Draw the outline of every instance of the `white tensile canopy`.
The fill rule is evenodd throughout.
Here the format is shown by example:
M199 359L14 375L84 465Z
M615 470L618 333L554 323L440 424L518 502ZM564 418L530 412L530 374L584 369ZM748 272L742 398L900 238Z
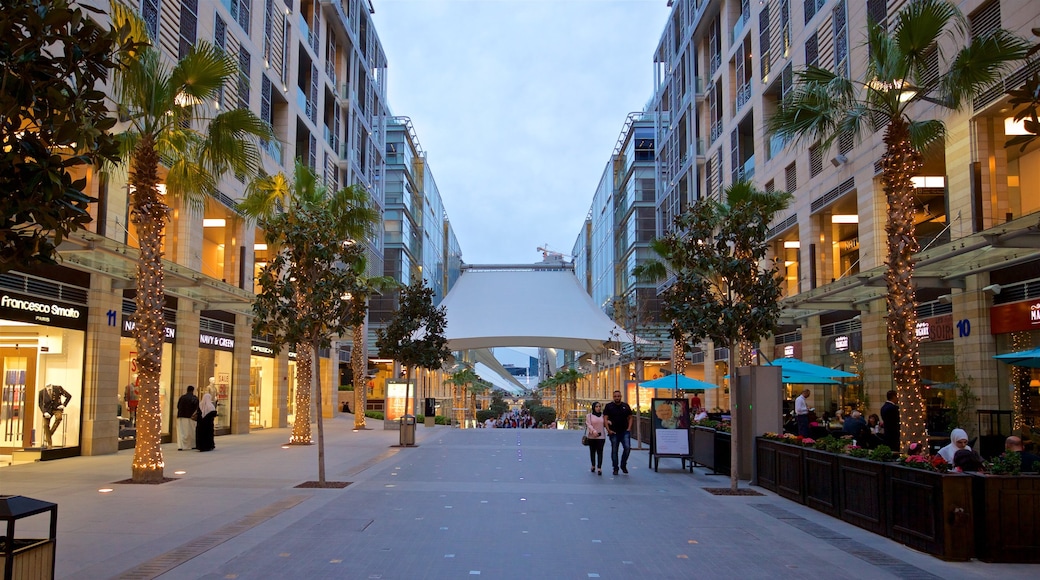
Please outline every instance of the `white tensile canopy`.
M536 267L482 270L477 267L466 268L441 304L447 311L446 335L448 348L454 351L513 346L556 348L596 354L607 349L606 341L628 341L628 335L605 314L585 291L572 271L565 269L540 269Z

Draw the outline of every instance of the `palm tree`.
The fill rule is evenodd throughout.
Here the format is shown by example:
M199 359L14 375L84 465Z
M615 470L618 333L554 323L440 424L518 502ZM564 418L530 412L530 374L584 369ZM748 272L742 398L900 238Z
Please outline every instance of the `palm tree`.
M476 420L476 404L478 395L484 394L491 389L491 386L482 380L479 379L468 387L469 396L469 405L470 413Z
M914 223L914 190L911 180L922 167L922 152L931 144L942 142L946 129L941 119L919 120L912 116L922 101L957 112L975 95L999 80L1012 63L1025 57L1030 45L1002 28L978 37L968 38L970 28L961 12L948 0L913 0L898 14L891 32L874 22L868 24L869 47L865 78L854 80L814 66L799 72L796 83L767 125L780 138L819 141L825 147L844 134L852 137L884 127L885 152L882 157L882 182L888 205L886 230L888 241L886 287L888 346L893 368L893 377L904 412L901 441L905 444L926 441L925 411L921 388L919 342L915 334L916 304L913 282L914 254L919 250ZM945 47L950 36L960 48L947 56L938 48L940 40ZM943 74L929 73L937 58L945 61Z
M262 228L280 217L291 219L326 207L332 218L329 224L333 238L348 246L367 238L380 217L373 207L368 194L361 186L354 185L332 192L318 183L317 175L307 166L298 162L295 167L292 183L283 173L257 178L250 183L245 197L238 207L245 216L258 220ZM298 358L298 383L306 388L296 388L295 412L290 444L311 444L310 400L316 368L313 361L316 350L309 339L296 342ZM356 252L352 263L346 265L350 272L349 286L343 289L349 302L347 324L354 324L358 311L353 295L361 295L364 289L357 279L359 272L364 272L367 264L363 252ZM298 267L314 265L305 247L289 247L290 262ZM295 295L291 297L300 313L308 311L308 293L304 286L296 286ZM292 242L269 237L269 249L277 253L281 244ZM312 282L320 279L321 271L312 271L300 278ZM360 311L362 330L367 301L360 301L363 307ZM261 326L269 322L257 319ZM364 366L360 376L364 377Z
M199 42L178 62L169 64L148 36L143 22L133 10L116 0L111 3L112 24L130 41L141 45L114 74L114 96L120 119L126 119L126 128L119 135L122 161L128 165L130 193L130 220L136 228L140 249L136 276L137 285L134 335L138 352L136 360L141 391L137 420L137 440L132 466L132 481L140 483L162 481L160 374L165 326L163 313L165 290L162 264L164 235L173 202L183 201L193 208L201 208L207 196L216 193L218 180L227 173L249 176L254 174L259 164L258 140L271 138L271 128L248 109L230 109L214 116L212 105L223 87L238 83L238 69L234 58L208 43ZM166 196L160 192L159 182L165 183Z
M558 372L554 377L560 385L566 388L563 399L564 413L564 418L569 421L571 412L577 408L576 398L577 384L581 379L585 378L586 375L573 367L569 367Z
M354 263L355 283L348 294L351 305L348 321L353 328L353 342L351 352L351 364L354 380L354 428L360 430L366 428L365 409L367 405L367 392L366 373L367 369L366 320L371 296L385 292L401 286L394 278L385 276L367 276L367 260Z
M479 377L474 370L468 367L463 367L450 375L446 381L452 385L452 405L456 421L460 426L464 425L462 421L465 387L478 381Z

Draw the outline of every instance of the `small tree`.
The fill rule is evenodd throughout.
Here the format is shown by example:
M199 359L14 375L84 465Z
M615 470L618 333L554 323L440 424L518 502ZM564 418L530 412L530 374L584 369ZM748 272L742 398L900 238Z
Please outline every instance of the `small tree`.
M788 205L791 195L782 192L768 193L758 191L747 182L740 181L727 188L725 203L708 198L700 200L686 212L676 217L672 231L652 244L675 279L663 294L664 316L673 320L677 339L711 340L728 348L731 383L735 382L739 348L742 343L756 343L774 332L779 318L783 279L776 265L767 259L766 235L773 216ZM739 479L739 454L736 411L739 407L736 389L730 388L733 423L731 442L731 489L737 489ZM647 267L643 271L661 275L662 267Z
M447 346L447 340L444 334L447 322L445 307L435 307L433 303L433 290L425 286L422 281L417 281L400 290L400 305L385 329L380 329L377 341L380 356L396 360L406 369L417 367L432 370L440 368L442 363L451 353Z
M354 273L353 284L348 294L350 303L350 313L347 321L353 329L353 341L351 353L351 366L355 384L354 397L354 429L365 429L365 409L367 405L367 390L366 374L368 358L367 350L366 321L371 296L400 287L398 283L393 277L367 275L367 260L359 260L353 266Z
M464 424L462 420L463 408L462 394L468 386L476 382L479 378L477 374L468 366L464 366L450 375L446 381L452 385L452 412L450 416L456 421L460 427Z
M44 263L55 263L56 247L70 233L85 227L92 220L87 207L97 200L85 194L87 167L118 161L119 149L116 138L109 133L117 120L109 114L104 93L97 87L116 64L117 49L133 46L120 44L117 32L102 27L92 17L101 12L94 7L74 6L67 0L28 0L4 3L0 17L0 97L0 191L4 192L0 199L0 273Z
M318 482L325 485L324 440L320 373L317 359L319 348L330 348L332 336L345 333L349 326L352 304L346 295L355 285L356 272L350 266L364 259L364 246L353 239L369 233L377 218L367 193L356 185L332 193L317 183L316 176L307 166L297 164L293 183L287 188L284 176L278 175L270 181L275 186L269 188L262 182L252 189L241 207L247 215L257 217L273 256L261 270L259 279L260 291L254 303L254 333L269 336L276 351L287 345L297 345L299 357L301 388L297 388L297 415L290 444L310 444L310 396L315 393L318 434Z

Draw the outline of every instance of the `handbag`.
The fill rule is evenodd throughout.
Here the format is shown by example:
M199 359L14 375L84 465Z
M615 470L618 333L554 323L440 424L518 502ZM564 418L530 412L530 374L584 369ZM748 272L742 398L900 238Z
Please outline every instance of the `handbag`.
M582 439L581 441L583 446L588 446L589 444L588 431L588 425L586 424L583 431Z

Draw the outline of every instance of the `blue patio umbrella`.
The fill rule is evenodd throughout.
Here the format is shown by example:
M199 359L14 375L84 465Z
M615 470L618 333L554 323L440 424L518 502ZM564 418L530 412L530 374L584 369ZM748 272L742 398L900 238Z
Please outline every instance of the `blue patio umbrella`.
M1040 368L1040 348L1029 349L1031 350L995 355L993 358L1012 365L1030 368Z
M684 391L716 389L718 386L707 382L692 378L679 374L674 374L661 377L648 381L640 383L640 386L645 388L676 389Z
M786 370L782 368L781 373L782 383L787 384L837 385L841 384L839 381L820 375ZM729 374L723 378L729 379Z
M855 378L859 375L845 371L811 363L808 363L795 358L786 357L776 359L765 366L778 366L782 367L784 373L791 372L808 375L816 375L828 378Z

